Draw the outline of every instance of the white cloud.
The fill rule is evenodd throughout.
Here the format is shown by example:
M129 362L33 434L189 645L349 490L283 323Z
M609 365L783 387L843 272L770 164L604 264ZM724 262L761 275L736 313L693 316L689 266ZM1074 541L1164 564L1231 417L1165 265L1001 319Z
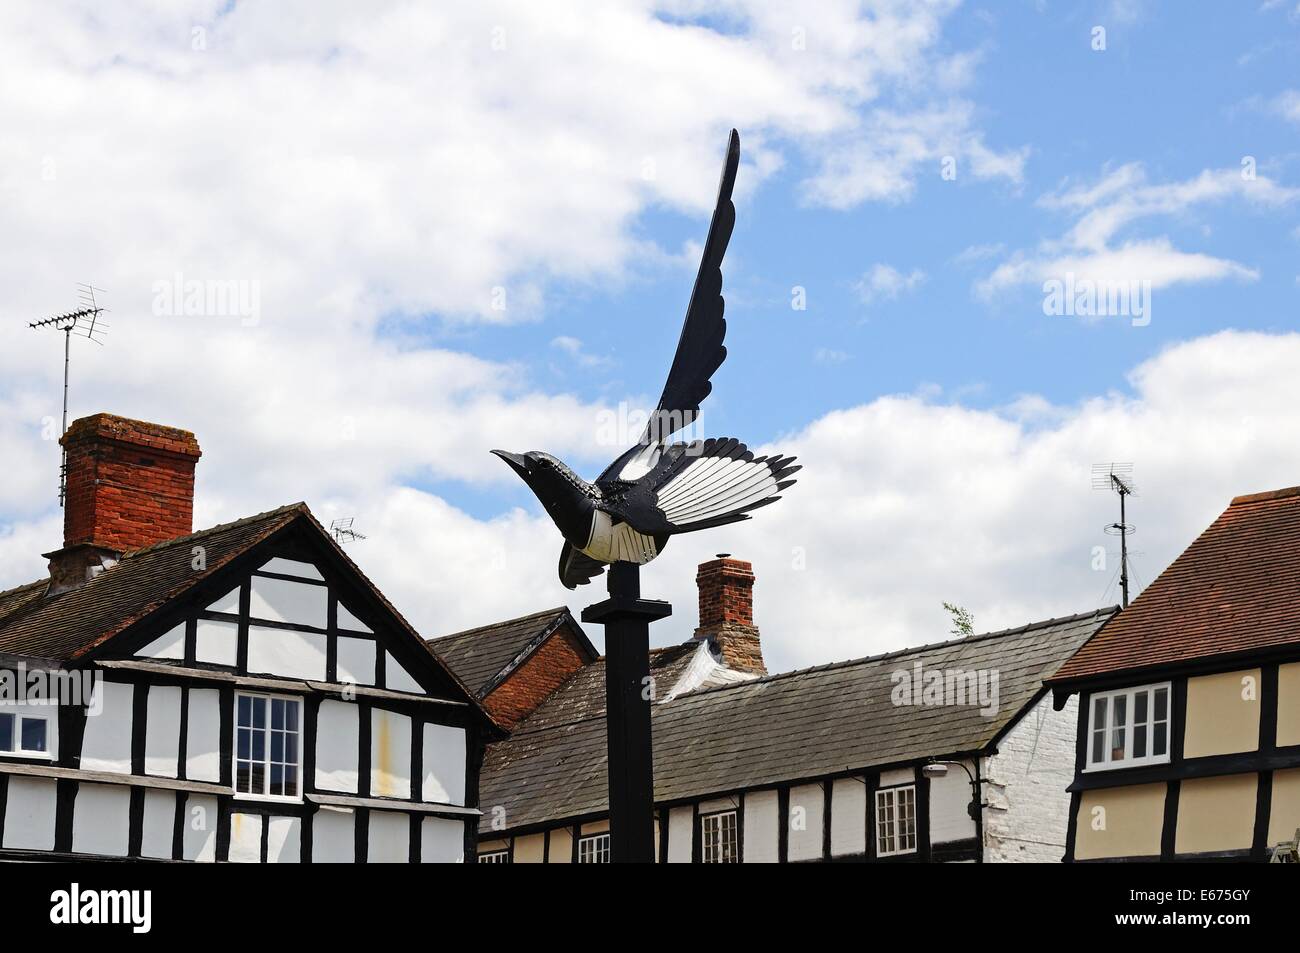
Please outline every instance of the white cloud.
M1292 122L1300 123L1300 90L1291 89L1285 91L1275 98L1272 103L1273 111Z
M918 268L906 274L885 263L876 263L854 284L854 288L863 304L870 305L883 300L892 300L898 298L901 294L912 291L924 281L926 275Z
M791 153L819 154L827 139L852 139L866 110L890 109L905 125L917 82L945 64L940 31L952 2L831 4L800 10L796 50L789 14L764 3L732 2L719 11L690 3L546 4L509 0L454 6L394 2L239 4L196 0L119 10L92 3L0 5L0 191L4 209L0 287L0 458L11 465L0 492L0 522L27 521L49 513L56 446L39 438L43 419L59 417L59 341L25 329L25 322L73 303L73 282L89 278L107 289L112 329L105 349L74 342L72 415L106 410L193 428L211 452L201 487L199 519L226 518L293 499L379 499L397 486L453 480L506 482L510 475L484 453L491 446L547 446L582 463L613 453L594 435L599 408L547 389L546 369L481 360L449 349L470 323L537 321L553 288L608 287L639 267L675 264L681 255L650 247L634 231L639 215L654 206L704 215L711 209L724 134L735 123L746 135L740 202ZM228 315L180 317L155 313L155 285L184 281L242 281L260 300L255 327Z
M1001 178L1020 184L1028 154L1027 148L1000 152L990 149L974 126L974 108L969 102L957 101L901 114L887 109L874 110L860 121L858 130L850 136L839 136L825 144L819 172L805 184L805 197L809 203L844 209L869 201L904 201L912 196L919 178L928 173L939 181L948 157L954 161L954 178L961 181L967 169L978 180Z
M587 368L601 367L610 365L612 361L606 357L589 353L580 339L572 336L562 335L552 339L551 346L565 354L580 366Z
M1108 390L1073 405L1056 405L1032 394L1003 409L975 410L932 396L891 396L831 413L761 451L795 453L806 467L784 499L737 526L679 537L644 573L644 592L673 601L676 614L652 629L657 645L688 638L696 622L694 566L719 551L753 560L756 571L755 609L770 664L783 669L942 639L949 629L943 599L970 607L981 631L1083 611L1116 601L1113 551L1105 573L1092 570L1093 546L1115 546L1101 528L1115 519L1113 497L1089 489L1091 464L1114 460L1134 461L1143 492L1131 506L1135 578L1144 585L1223 509L1233 495L1295 484L1300 470L1300 420L1290 411L1300 400L1300 335L1225 332L1173 347L1133 370L1129 393ZM306 495L321 519L352 515L369 538L350 547L352 555L422 632L438 634L567 601L575 610L602 597L597 585L569 594L554 579L560 537L534 504L490 519L475 518L428 491L392 486L382 471L402 461L380 437L362 436L383 450L378 468L362 466L364 453L349 451L334 465L285 419L260 420L236 409L228 432L199 434L207 453L199 465L200 525ZM0 543L0 587L37 578L44 571L39 555L58 541L57 516L45 511L11 523ZM521 446L563 443L563 432L532 442L527 429L546 425L545 407L522 401L511 426L522 428ZM458 434L402 434L427 457L455 451ZM58 463L55 455L40 472L48 485Z
M1117 602L1115 540L1102 531L1117 515L1113 496L1089 489L1093 462L1134 461L1142 493L1130 506L1135 579L1145 586L1223 509L1234 495L1295 484L1300 470L1300 420L1290 411L1300 400L1300 334L1272 335L1228 331L1176 346L1139 366L1129 376L1130 393L1107 391L1073 405L1056 405L1030 394L1005 409L977 410L920 396L891 396L829 414L763 450L797 454L805 468L784 498L740 525L675 538L662 556L643 571L643 592L673 601L675 614L651 628L657 645L689 638L696 623L695 565L721 551L755 563L755 611L769 663L783 670L945 638L949 627L941 601L955 601L973 610L980 632L1080 612ZM372 537L350 550L386 591L425 631L443 632L565 602L577 609L603 597L598 585L567 594L554 578L559 536L538 508L479 521L416 489L401 490L362 506L358 521ZM1092 569L1094 546L1112 549L1105 572Z
M981 631L1084 611L1118 602L1116 541L1101 530L1118 516L1113 496L1090 490L1090 465L1115 460L1134 461L1142 493L1129 508L1136 578L1144 586L1225 508L1234 495L1297 484L1300 471L1300 421L1291 410L1300 399L1300 334L1270 335L1227 331L1179 345L1137 367L1130 376L1131 393L1105 392L1070 406L1028 397L1003 410L980 411L917 397L889 397L829 414L769 448L798 455L805 468L783 500L755 514L753 521L698 539L682 536L647 572L643 590L672 597L681 616L661 625L686 638L693 622L693 561L724 550L755 561L755 611L769 656L785 669L942 639L949 628L939 603L946 599L970 607ZM1104 573L1091 568L1095 545L1112 549ZM793 568L801 554L808 568Z
M814 353L814 360L818 363L830 365L835 365L842 364L852 359L852 355L845 351L837 349L824 347L819 347Z
M1042 197L1040 206L1071 217L1074 222L1061 238L1042 242L1036 248L1014 252L977 285L977 293L986 298L1012 286L1064 279L1068 273L1102 288L1149 280L1152 288L1233 278L1252 281L1260 276L1256 269L1233 260L1177 249L1168 237L1121 238L1121 233L1134 224L1152 218L1184 216L1200 206L1232 202L1258 209L1282 208L1300 199L1300 189L1284 186L1263 175L1246 176L1241 169L1206 170L1188 180L1165 183L1150 183L1141 163L1130 163L1107 172L1095 183L1072 187Z

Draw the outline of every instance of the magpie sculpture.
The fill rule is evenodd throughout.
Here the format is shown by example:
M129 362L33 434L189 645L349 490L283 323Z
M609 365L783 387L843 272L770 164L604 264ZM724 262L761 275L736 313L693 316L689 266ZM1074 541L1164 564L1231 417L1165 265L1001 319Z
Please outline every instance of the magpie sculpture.
M721 265L734 226L735 210L731 197L739 161L739 135L732 129L715 209L677 348L659 404L639 441L611 463L593 483L587 482L556 457L538 450L520 454L494 450L534 492L565 539L559 562L559 578L569 590L589 582L615 561L646 564L662 552L671 536L746 520L751 511L773 502L794 482L794 456L756 456L736 438L670 442L673 435L695 422L701 403L712 390L711 377L726 357Z

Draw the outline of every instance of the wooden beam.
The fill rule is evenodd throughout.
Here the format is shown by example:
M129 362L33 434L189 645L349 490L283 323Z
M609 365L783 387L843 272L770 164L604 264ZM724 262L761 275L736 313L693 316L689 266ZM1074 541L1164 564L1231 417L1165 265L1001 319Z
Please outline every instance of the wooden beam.
M74 780L78 781L222 795L232 794L230 787L218 784L159 777L84 770L45 764L34 764L3 762L0 766L0 773L14 775Z
M96 663L103 668L168 675L198 680L233 684L237 686L290 692L313 692L335 696L349 695L417 703L469 707L468 702L393 691L360 685L302 680L282 679L241 675L234 673L172 665L164 663L133 660L102 660Z
M332 806L425 813L460 818L481 816L482 812L476 808L464 807L456 805L392 800L387 799L328 794L317 792L310 792L305 795L305 800L316 804Z

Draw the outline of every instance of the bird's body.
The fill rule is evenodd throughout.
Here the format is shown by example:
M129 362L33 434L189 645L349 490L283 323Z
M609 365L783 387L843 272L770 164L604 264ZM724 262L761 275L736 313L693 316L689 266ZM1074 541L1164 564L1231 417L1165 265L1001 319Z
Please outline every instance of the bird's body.
M793 483L793 457L772 456L756 457L739 441L732 438L670 443L672 435L695 422L700 403L711 391L710 378L726 357L720 265L735 221L731 195L739 160L739 138L733 129L714 215L679 343L659 405L639 442L621 455L591 484L553 456L537 451L521 454L493 451L510 465L535 493L566 540L560 556L559 576L569 589L584 584L614 562L645 564L661 553L672 535L749 519L748 512L779 499L779 493Z

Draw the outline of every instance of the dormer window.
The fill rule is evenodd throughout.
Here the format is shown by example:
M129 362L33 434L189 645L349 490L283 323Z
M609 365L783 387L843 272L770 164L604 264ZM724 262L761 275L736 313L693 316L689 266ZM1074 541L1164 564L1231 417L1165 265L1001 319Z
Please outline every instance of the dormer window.
M1092 694L1089 701L1089 725L1087 749L1087 771L1166 763L1170 760L1169 747L1172 728L1171 707L1172 692L1170 682Z
M300 700L291 698L240 694L236 698L237 720L236 726L235 789L237 793L253 797L297 800L300 796L301 755L300 736L301 729Z

